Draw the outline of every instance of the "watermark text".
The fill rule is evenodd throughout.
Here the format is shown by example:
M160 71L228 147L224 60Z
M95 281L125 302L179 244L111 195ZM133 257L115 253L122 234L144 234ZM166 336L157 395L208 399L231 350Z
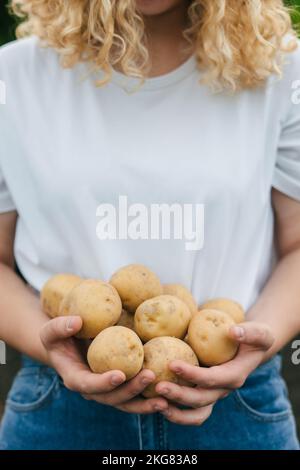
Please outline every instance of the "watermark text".
M0 105L5 105L6 103L6 85L4 81L0 80Z
M127 196L121 195L116 208L113 204L102 204L97 207L96 216L99 220L96 229L96 233L99 240L150 240L181 240L185 241L185 249L188 251L197 251L202 249L204 244L204 214L205 216L204 204L181 204L177 203L169 204L153 204L147 205L139 203L129 204Z
M6 345L4 341L0 340L0 365L5 365L6 363Z

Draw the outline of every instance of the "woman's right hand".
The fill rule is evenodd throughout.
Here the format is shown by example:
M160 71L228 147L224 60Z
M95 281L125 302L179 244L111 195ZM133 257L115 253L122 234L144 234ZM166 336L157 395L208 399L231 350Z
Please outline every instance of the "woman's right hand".
M133 379L125 383L125 376L123 372L117 370L99 374L93 373L89 368L83 355L80 351L79 340L73 337L81 329L82 321L80 317L76 316L69 316L67 317L57 317L45 323L40 332L41 341L47 352L49 365L54 368L62 379L66 387L72 391L80 393L85 399L94 400L103 404L112 406L126 412L144 414L148 414L167 410L168 406L167 400L161 397L146 399L138 397L147 385L154 381L155 377L154 373L149 370L143 370Z

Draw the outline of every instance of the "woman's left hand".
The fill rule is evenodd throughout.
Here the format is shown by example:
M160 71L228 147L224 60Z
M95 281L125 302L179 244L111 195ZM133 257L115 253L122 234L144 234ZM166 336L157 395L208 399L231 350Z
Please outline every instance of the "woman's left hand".
M182 361L173 361L170 365L170 369L184 379L192 384L197 386L193 388L184 386L180 386L169 382L160 382L156 387L156 391L161 395L168 399L170 403L167 411L162 413L169 421L179 424L186 425L201 425L211 414L214 404L220 399L224 398L233 390L242 387L248 375L260 365L267 358L267 353L274 343L274 338L268 326L264 324L248 321L230 328L229 335L240 343L238 352L234 359L221 365L208 368L192 366ZM189 409L181 409L176 407L175 403L191 408Z

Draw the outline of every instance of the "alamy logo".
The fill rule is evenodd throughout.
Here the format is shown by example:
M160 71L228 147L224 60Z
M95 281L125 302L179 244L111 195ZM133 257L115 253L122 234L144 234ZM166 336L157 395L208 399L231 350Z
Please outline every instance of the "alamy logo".
M295 80L292 84L292 89L294 90L292 94L292 103L296 105L300 105L300 80Z
M2 365L6 364L6 345L4 341L0 340L0 365Z
M291 359L293 364L296 365L300 365L300 340L295 340L292 344L292 349L295 351L292 353L292 357Z
M6 85L4 81L0 80L0 105L5 105L6 103Z
M204 204L151 204L147 206L140 203L128 204L128 200L127 196L120 196L117 207L111 204L103 204L99 205L96 212L96 216L101 220L97 223L96 232L98 239L103 240L125 240L129 239L134 240L184 240L186 251L197 251L202 249L204 244Z

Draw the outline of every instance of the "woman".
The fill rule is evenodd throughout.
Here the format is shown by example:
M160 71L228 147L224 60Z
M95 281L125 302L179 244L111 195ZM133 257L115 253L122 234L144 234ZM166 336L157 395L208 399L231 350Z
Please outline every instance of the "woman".
M24 354L23 365L8 396L0 434L0 447L7 449L299 449L293 416L280 373L279 350L300 332L300 302L298 283L300 272L300 117L299 94L300 54L288 13L281 0L260 1L210 0L123 0L80 0L72 1L20 0L12 2L15 12L25 19L18 32L30 36L0 49L0 78L6 85L6 105L0 107L1 202L0 207L1 264L0 337ZM213 368L192 367L177 360L169 366L196 387L189 388L163 382L157 385L158 399L141 399L141 391L154 380L153 372L145 370L127 384L120 370L99 375L90 373L72 338L82 325L79 317L47 319L41 311L36 293L47 279L56 272L72 272L82 276L107 279L118 267L134 262L150 266L164 282L180 282L191 288L198 303L213 297L233 297L247 308L247 321L229 332L241 344L235 360ZM204 226L192 209L183 224L197 224L197 234L204 232L204 243L188 246L189 237L170 235L151 238L151 233L127 232L119 236L100 235L96 225L107 204L115 209L116 218L137 216L136 203L150 211L153 204L204 209ZM14 257L30 287L26 287L13 271ZM128 213L117 212L121 197L127 197Z

